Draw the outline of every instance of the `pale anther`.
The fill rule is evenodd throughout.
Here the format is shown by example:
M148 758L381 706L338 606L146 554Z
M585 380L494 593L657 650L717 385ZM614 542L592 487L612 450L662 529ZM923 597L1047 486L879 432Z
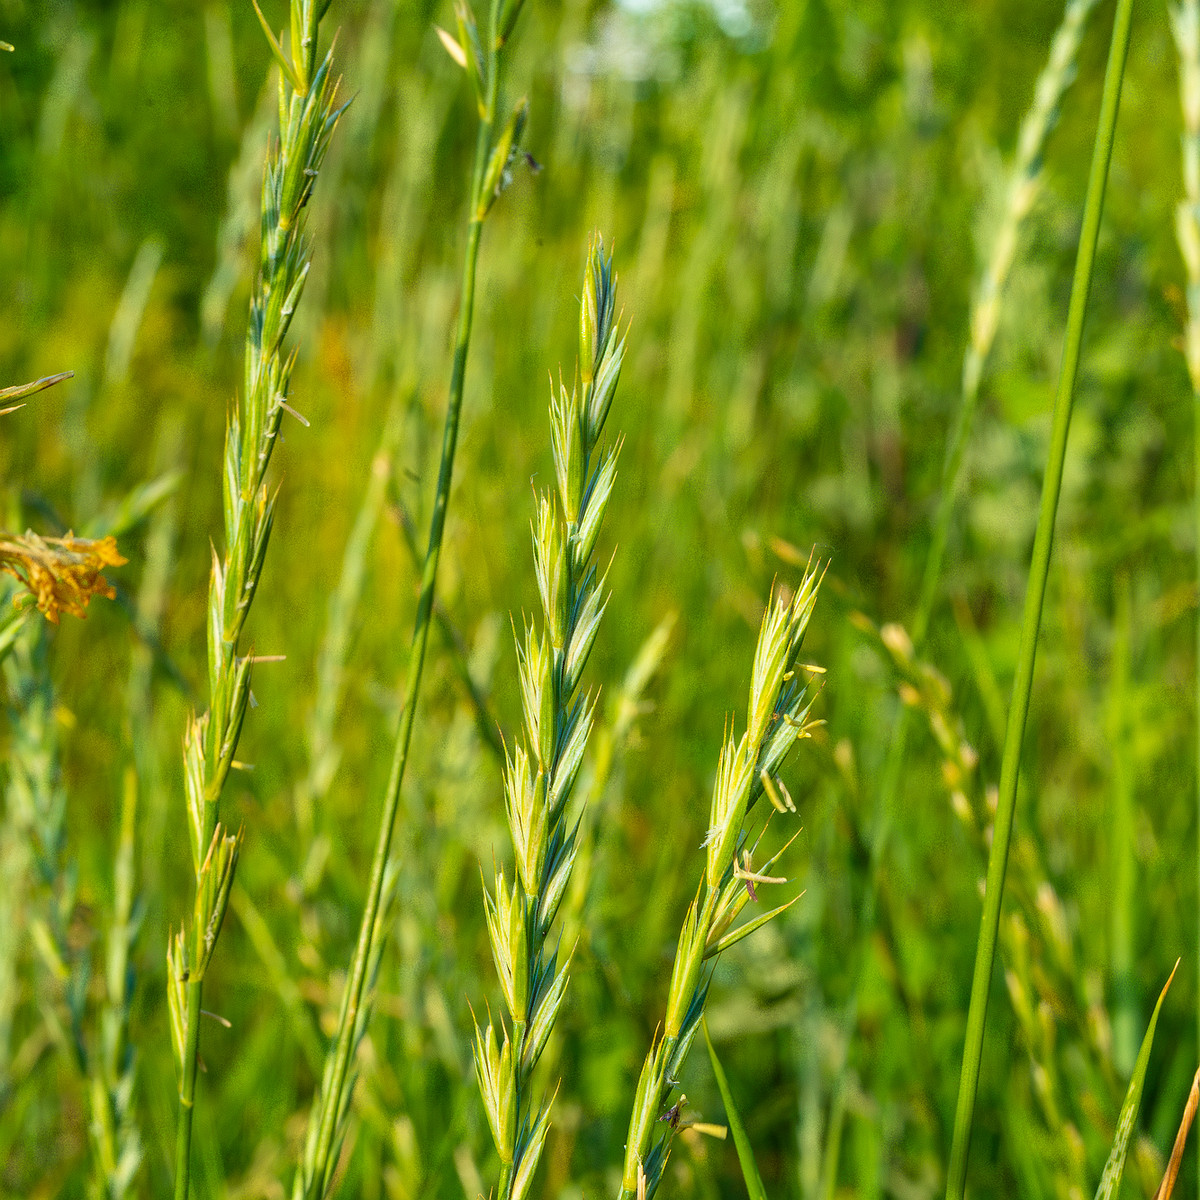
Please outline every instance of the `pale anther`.
M279 407L286 411L301 423L306 428L310 427L310 421L294 408L280 396L277 400Z

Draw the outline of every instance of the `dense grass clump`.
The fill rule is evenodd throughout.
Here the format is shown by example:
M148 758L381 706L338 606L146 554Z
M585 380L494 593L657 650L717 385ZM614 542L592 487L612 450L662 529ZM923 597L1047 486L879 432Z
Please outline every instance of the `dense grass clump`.
M939 1196L1083 1197L1197 1188L1181 1122L1200 1055L1197 632L1200 315L1200 5L1098 4L803 3L276 0L0 3L0 1195L475 1196ZM578 369L553 378L547 424L545 371L578 343Z

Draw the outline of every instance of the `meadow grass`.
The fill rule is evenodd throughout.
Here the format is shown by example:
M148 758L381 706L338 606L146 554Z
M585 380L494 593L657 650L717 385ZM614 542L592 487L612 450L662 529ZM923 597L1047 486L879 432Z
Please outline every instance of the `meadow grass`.
M495 978L479 868L513 879L499 731L527 725L520 667L503 636L511 612L543 605L527 572L525 479L558 488L538 376L578 323L567 277L589 228L611 230L633 326L622 370L622 476L609 501L611 599L581 686L599 697L570 812L576 852L555 925L572 979L517 1104L534 1122L559 1081L531 1192L629 1194L935 1196L946 1184L982 864L990 845L1007 689L1050 423L1046 418L1101 73L1087 5L984 7L933 16L915 2L755 6L526 6L499 59L529 93L511 125L544 170L509 152L503 106L491 112L488 159L505 194L481 184L479 109L507 5L481 15L476 59L468 12L346 0L326 15L354 103L343 117L304 215L317 251L289 337L306 430L282 414L266 485L278 519L233 670L252 649L288 656L260 671L218 818L248 834L204 992L203 1074L191 1120L192 1193L389 1196L480 1195L505 1172L472 1078L470 1007ZM1 12L0 124L0 372L35 379L68 364L76 377L0 417L0 475L25 564L59 538L115 539L128 566L75 580L92 604L49 629L29 598L0 622L7 702L0 742L6 785L0 854L17 879L0 911L0 1194L164 1194L177 1180L176 1081L160 939L193 904L177 740L186 705L222 707L206 676L208 546L237 557L211 469L230 394L248 404L239 312L258 295L262 155L278 104L272 62L293 91L316 40L266 40L252 5L123 3L102 11L66 2L42 20L21 4ZM1122 1123L1126 1193L1157 1188L1196 1066L1191 955L1159 1009L1153 1058L1136 1044L1178 946L1193 944L1197 881L1178 864L1196 832L1194 646L1187 363L1171 344L1187 320L1175 243L1178 166L1170 26L1149 9L1136 27L1062 493L1023 768L1026 792L995 937L1006 989L992 1001L973 1126L972 1193L1064 1198L1095 1189ZM806 827L777 868L776 816L748 865L770 794L736 833L745 750L715 712L754 681L755 632L774 623L814 544L827 569L810 655L830 669L810 741L770 786ZM49 858L21 817L18 783L37 777L57 835ZM706 906L717 925L737 909L757 931L695 964ZM682 1051L702 1008L723 1084ZM805 894L764 924L774 873L796 877ZM463 260L485 200L487 241L465 289ZM735 860L713 889L707 868L733 829ZM380 875L370 857L382 794L387 831ZM460 322L478 291L468 373ZM739 1145L706 1137L726 1108ZM926 609L909 636L882 616ZM1194 1185L1194 1162L1176 1158L1178 1195ZM401 786L387 772L406 725ZM1131 1072L1141 1108L1121 1111Z
M382 950L380 932L389 909L387 880L391 844L420 692L454 465L474 310L476 272L483 224L511 171L510 159L518 152L528 102L520 100L505 123L498 127L502 55L520 14L523 0L491 0L481 40L473 12L463 4L456 9L458 39L442 31L441 40L468 78L477 103L479 121L469 195L468 219L457 327L436 492L421 575L421 587L409 659L406 689L381 813L367 896L346 984L335 1038L331 1046L294 1191L295 1196L322 1196L328 1190L353 1082L348 1079L351 1055L364 1033L370 1005L363 1006L364 989Z
M488 1119L502 1166L497 1191L502 1200L521 1200L530 1191L548 1130L552 1100L534 1095L534 1076L566 995L572 949L558 967L559 947L548 946L559 908L568 891L579 844L580 824L567 815L593 724L596 700L579 689L609 598L605 593L607 571L599 576L592 560L614 484L621 441L608 450L601 441L626 353L616 305L616 278L599 236L589 246L581 299L578 365L569 392L560 375L557 389L551 384L550 422L556 489L537 494L533 533L534 562L542 608L541 631L530 622L516 642L526 736L505 757L505 806L515 859L511 884L501 868L485 901L489 936L512 1031L502 1022L499 1037L489 1013L485 1033L475 1026L475 1065Z
M1021 235L1041 191L1046 144L1056 123L1065 93L1075 79L1080 43L1094 4L1089 0L1069 0L1034 88L1034 98L1020 125L1016 150L1000 192L999 214L989 218L986 248L972 294L958 402L946 442L944 467L923 564L917 603L910 624L913 652L919 654L924 646L940 588L948 539L962 489L962 478L982 383L1002 314L1006 286L1020 246ZM877 883L897 809L909 735L910 705L900 705L880 778L876 813L871 834L871 882L863 902L860 918L863 942L871 937L876 923ZM829 1122L824 1155L828 1165L826 1175L832 1182L845 1114L848 1063L843 1063ZM843 1034L848 1043L856 1027L861 979L855 985L847 1005ZM998 740L1003 739L1003 718L996 719L1001 729Z
M1182 3L1170 9L1172 31L1178 58L1179 88L1183 125L1181 142L1184 195L1176 210L1176 235L1186 271L1187 291L1187 319L1184 331L1184 354L1192 390L1196 421L1194 438L1196 479L1200 482L1200 6L1194 3ZM1200 805L1200 675L1197 671L1197 798ZM1200 488L1198 484L1195 493L1197 539L1196 559L1197 579L1200 580ZM1198 617L1196 642L1200 646L1200 621ZM1198 1002L1197 1016L1200 1023L1200 1006Z
M329 0L294 0L290 28L291 58L287 57L259 12L279 68L279 141L268 152L262 187L260 266L249 318L243 391L228 416L223 477L225 551L219 559L214 550L209 593L208 646L209 709L190 720L184 739L184 768L195 893L191 927L184 922L168 945L168 992L172 1036L180 1077L174 1196L186 1200L190 1190L192 1128L198 1066L204 978L222 926L243 837L220 820L220 800L229 772L238 764L235 756L250 695L251 668L258 659L253 653L239 654L243 628L258 586L274 518L275 500L267 475L284 412L299 416L287 401L295 355L283 346L310 269L303 217L338 117L331 51L318 63L319 24Z

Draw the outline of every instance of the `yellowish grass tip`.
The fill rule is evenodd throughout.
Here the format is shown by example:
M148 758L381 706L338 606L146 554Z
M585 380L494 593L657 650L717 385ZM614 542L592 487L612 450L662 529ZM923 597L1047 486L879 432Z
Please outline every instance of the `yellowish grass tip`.
M467 59L465 51L456 38L442 27L434 25L435 30L442 45L453 60L460 68L467 70Z

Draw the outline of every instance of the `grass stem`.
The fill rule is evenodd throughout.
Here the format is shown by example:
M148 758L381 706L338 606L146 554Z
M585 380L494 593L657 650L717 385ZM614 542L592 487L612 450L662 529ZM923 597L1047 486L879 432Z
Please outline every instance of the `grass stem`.
M1194 469L1193 500L1196 537L1196 577L1200 581L1200 0L1182 0L1169 8L1179 65L1179 82L1183 129L1181 141L1184 194L1176 209L1176 233L1186 272L1187 319L1184 337L1184 352L1193 394L1194 428ZM1197 653L1196 684L1196 731L1197 805L1200 810L1200 615L1198 611L1196 630ZM1200 1030L1200 1005L1198 1001L1197 1022Z
M496 184L489 169L500 147L494 141L500 70L499 4L494 0L490 6L479 123L472 170L468 225L460 292L461 297L438 477L410 654L404 701L377 836L367 895L340 1014L316 1113L316 1141L297 1178L296 1194L309 1198L323 1196L331 1179L335 1143L346 1107L344 1100L351 1057L357 1042L365 986L375 952L376 932L393 835L415 719L434 604L436 581L450 494L474 310L475 281L482 228Z
M1006 869L1014 819L1021 752L1029 708L1038 639L1086 313L1131 27L1132 0L1118 0L1067 318L1065 343L1027 589L1018 657L1002 759L997 811L972 986L946 1192L947 1200L962 1200L964 1189Z
M922 573L919 596L910 631L914 654L922 652L938 595L946 547L960 489L982 381L998 329L1003 297L1018 249L1022 229L1041 190L1043 156L1064 95L1075 76L1079 48L1088 19L1098 0L1069 0L1034 89L1034 99L1021 124L1015 154L1007 173L1003 206L975 286L969 322L970 333L963 360L958 408L947 440L942 480ZM893 827L902 784L912 718L909 705L898 706L881 776L873 825L868 836L868 880L858 913L859 945L855 982L842 1015L843 1042L848 1047L857 1024L859 995L869 959L868 948L877 920L881 867ZM823 1159L836 1168L838 1153L832 1139L840 1138L844 1122L849 1063L846 1057L835 1086ZM827 1188L836 1186L836 1176L825 1179Z
M290 42L297 61L286 60L264 19L264 28L282 73L279 83L280 136L268 151L262 190L262 232L258 278L252 294L245 348L245 380L239 399L227 418L223 471L224 552L213 552L207 611L209 707L189 720L184 740L184 776L195 885L192 915L168 941L168 1005L179 1078L174 1200L187 1200L190 1184L191 1148L204 977L225 915L243 835L231 832L219 818L224 784L234 760L249 699L252 656L239 653L245 623L258 587L273 522L275 497L267 476L297 355L283 346L311 266L303 218L332 134L344 108L336 108L337 84L332 75L332 48L317 68L315 55L320 6L323 14L328 0L292 0Z
M412 643L403 708L373 856L368 892L333 1051L333 1069L328 1097L323 1099L317 1146L316 1169L306 1189L306 1196L323 1196L353 1044L375 925L408 756L425 657L456 444L472 316L476 266L482 222L473 216L469 225L460 316L437 489ZM481 124L480 146L487 135Z

